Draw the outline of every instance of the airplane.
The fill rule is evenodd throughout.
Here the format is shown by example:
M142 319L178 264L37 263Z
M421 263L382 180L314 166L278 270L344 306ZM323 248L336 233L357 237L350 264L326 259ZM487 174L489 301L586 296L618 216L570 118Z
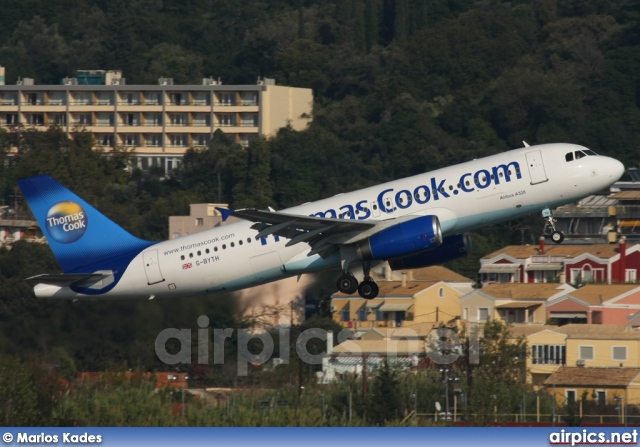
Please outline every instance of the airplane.
M554 243L561 243L565 236L555 229L552 209L609 187L623 175L625 168L618 160L600 155L582 146L562 143L529 146L524 142L524 147L282 210L238 209L219 208L225 221L231 215L242 220L208 230L161 242L146 241L133 236L48 175L42 175L18 181L23 193L63 271L59 274L42 274L31 277L36 297L79 300L181 297L238 290L286 278L328 269L339 269L336 287L341 292L372 299L380 292L370 273L372 267L387 261L393 270L419 268L442 263L468 254L472 249L469 231L540 211L545 222L543 231Z

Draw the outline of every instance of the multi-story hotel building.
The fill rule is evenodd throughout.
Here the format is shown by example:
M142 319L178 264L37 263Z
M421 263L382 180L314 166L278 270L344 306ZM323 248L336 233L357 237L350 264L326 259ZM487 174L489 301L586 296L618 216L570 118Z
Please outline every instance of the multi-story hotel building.
M96 146L108 151L115 147L126 147L135 153L139 167L145 169L152 165L161 166L170 171L179 164L182 156L188 148L207 146L214 132L219 129L240 145L247 146L253 137L273 135L280 128L290 125L297 130L303 130L311 120L313 97L311 89L278 86L273 79L259 79L256 85L224 85L212 78L203 79L202 85L174 85L172 79L160 77L158 85L127 85L120 71L79 71L77 77L64 79L62 85L35 85L32 79L23 79L15 85L0 85L0 127L9 129L20 126L42 130L57 124L68 133L85 129L93 134Z

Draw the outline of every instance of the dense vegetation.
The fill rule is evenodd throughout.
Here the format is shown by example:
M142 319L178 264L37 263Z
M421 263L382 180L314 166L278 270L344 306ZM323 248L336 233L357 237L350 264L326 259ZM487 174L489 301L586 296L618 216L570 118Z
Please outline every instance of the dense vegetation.
M294 0L198 1L118 0L5 1L0 16L0 64L7 68L7 84L21 77L34 77L39 84L56 83L80 69L122 69L128 84L153 83L161 76L173 77L176 83L199 83L202 76L220 77L225 84L253 84L258 76L274 77L279 84L313 88L315 99L312 124L304 132L283 129L271 139L254 141L246 151L217 134L209 150L188 152L180 169L170 174L124 170L129 156L123 149L106 158L92 151L90 137L83 132L68 138L59 129L0 131L0 196L4 203L14 203L17 179L45 172L53 175L140 238L166 239L168 215L188 213L188 203L222 201L235 206L285 207L520 146L523 139L531 144L559 141L582 143L595 151L617 157L629 166L637 165L640 136L640 5L637 1L555 0L527 1L473 0ZM47 247L34 244L15 244L12 250L0 249L0 352L25 360L53 365L63 374L121 366L145 370L161 368L152 348L156 334L165 327L195 328L198 315L209 315L212 327L239 327L232 297L186 299L178 302L68 303L35 301L24 277L59 270ZM477 258L506 243L519 243L523 234L513 229L530 225L523 242L535 242L542 224L536 217L530 221L510 223L474 235L475 255L453 266L472 278L477 267ZM8 161L5 151L15 143L20 153Z

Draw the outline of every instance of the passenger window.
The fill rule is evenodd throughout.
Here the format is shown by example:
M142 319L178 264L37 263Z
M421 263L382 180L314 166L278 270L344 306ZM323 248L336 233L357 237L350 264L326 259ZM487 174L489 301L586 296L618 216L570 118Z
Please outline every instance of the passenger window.
M185 256L183 255L181 255L180 259L183 260L185 259Z

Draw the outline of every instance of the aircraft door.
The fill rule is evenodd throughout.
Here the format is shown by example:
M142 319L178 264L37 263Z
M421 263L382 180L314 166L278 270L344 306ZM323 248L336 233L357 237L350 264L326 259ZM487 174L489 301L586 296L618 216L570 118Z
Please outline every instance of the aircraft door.
M143 252L143 259L145 271L148 281L148 285L156 284L165 280L161 272L159 263L158 254L158 250L150 250Z
M370 204L371 212L373 217L379 217L381 213L376 202L374 201L373 200Z
M525 153L528 168L531 180L530 184L533 185L541 183L548 181L545 170L540 150L538 150Z

